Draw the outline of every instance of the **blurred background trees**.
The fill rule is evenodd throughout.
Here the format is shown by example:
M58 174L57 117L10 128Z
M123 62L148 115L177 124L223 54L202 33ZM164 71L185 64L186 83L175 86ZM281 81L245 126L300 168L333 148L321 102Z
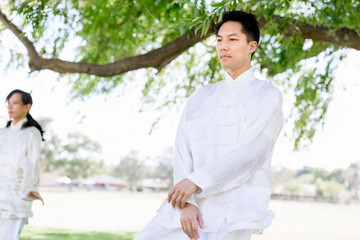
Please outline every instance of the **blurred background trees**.
M45 136L46 140L43 146L41 156L41 167L43 171L56 173L62 176L66 176L72 179L86 178L97 174L106 173L107 169L103 159L101 159L101 146L96 141L91 139L83 134L78 132L69 134L66 139L62 139L52 131L50 126L52 120L48 118L43 118L38 120L46 131Z
M137 186L141 185L141 181L145 178L145 175L147 171L146 166L145 166L143 161L139 157L138 153L134 151L132 151L129 155L122 158L112 171L114 176L116 176L128 181L130 190L135 190Z
M132 81L137 81L139 75L148 79L142 87L143 102L151 104L160 109L171 107L184 100L198 87L221 80L224 73L216 57L214 27L225 11L237 9L255 14L259 20L262 36L252 64L255 70L287 94L293 96L293 106L287 119L295 150L311 143L316 131L325 122L327 110L334 92L333 83L335 70L346 57L348 51L360 51L360 1L310 0L225 0L221 1L195 0L184 1L172 0L139 0L135 1L79 0L45 1L33 0L13 1L0 1L0 35L12 34L20 41L15 47L6 48L7 44L0 42L1 51L10 53L7 69L25 68L32 74L45 70L50 70L59 73L58 77L67 79L72 88L72 97L83 99L96 94L108 94ZM53 172L76 179L102 174L110 174L127 180L133 189L141 185L144 179L171 179L172 156L170 148L155 159L143 159L133 151L113 166L105 166L99 144L82 133L70 133L64 140L50 130L51 119L44 118L41 122L47 131L45 146L42 156L42 170ZM353 164L349 168L330 171L305 167L300 170L273 167L273 192L285 195L335 199L343 194L349 194L356 200L359 196L359 164Z
M71 133L64 139L60 139L60 137L51 132L46 132L44 146L41 157L43 171L55 173L61 176L66 176L71 178L75 182L87 178L100 175L106 175L116 177L127 181L129 189L133 191L141 191L146 189L155 190L165 190L172 186L172 174L173 148L167 148L159 155L152 159L148 157L141 157L138 151L130 151L128 155L121 158L117 164L110 165L106 165L101 156L101 148L97 142L80 133ZM298 170L277 166L272 167L272 182L273 194L275 198L299 200L326 201L348 203L354 200L359 200L360 174L360 162L351 164L347 169L335 169L330 171L320 168L315 168L306 166ZM39 120L46 130L51 129L50 125L52 120L48 118L44 118Z
M306 166L298 170L288 169L280 166L272 168L272 175L273 193L275 197L298 200L327 201L348 203L352 200L359 200L359 185L360 161L359 163L355 163L346 169L335 169L331 171L319 168L306 167Z
M182 1L174 0L140 0L136 1L78 0L48 1L29 0L19 1L11 0L0 5L0 30L8 30L19 39L23 48L15 48L7 49L12 57L7 66L18 67L28 65L31 72L49 69L68 79L73 88L73 96L82 98L94 94L106 94L130 81L137 81L133 71L139 69L146 69L147 80L142 90L145 102L152 102L160 107L171 106L184 99L199 86L221 80L224 74L216 57L215 45L213 35L215 25L222 16L223 12L235 9L253 13L259 20L262 33L261 41L253 62L254 68L283 90L294 95L293 109L289 117L293 126L293 137L295 150L310 143L319 125L323 124L333 92L333 72L346 55L346 49L360 50L360 31L358 27L360 16L360 1L310 0L225 0L221 1L195 0Z

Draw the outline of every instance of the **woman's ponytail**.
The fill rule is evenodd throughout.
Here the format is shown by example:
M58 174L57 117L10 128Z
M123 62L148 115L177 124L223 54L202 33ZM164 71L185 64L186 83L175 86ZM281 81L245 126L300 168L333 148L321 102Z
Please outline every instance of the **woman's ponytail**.
M43 137L44 130L43 132L42 128L37 121L33 119L29 112L28 112L26 116L27 120L27 122L25 122L21 128L21 129L25 129L25 128L34 126L35 127L40 131L41 137L43 141L45 141Z

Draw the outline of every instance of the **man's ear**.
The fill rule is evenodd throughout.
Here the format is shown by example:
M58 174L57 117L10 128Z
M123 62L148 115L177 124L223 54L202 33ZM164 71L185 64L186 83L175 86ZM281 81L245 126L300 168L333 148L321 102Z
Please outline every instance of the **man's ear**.
M254 51L256 50L258 45L256 41L251 41L249 42L250 48L250 53L256 52Z

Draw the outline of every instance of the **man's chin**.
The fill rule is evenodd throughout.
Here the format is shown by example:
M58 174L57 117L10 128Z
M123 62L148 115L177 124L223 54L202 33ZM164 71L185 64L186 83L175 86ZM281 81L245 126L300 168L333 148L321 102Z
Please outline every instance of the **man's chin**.
M222 67L227 70L231 68L231 65L227 63L221 63Z

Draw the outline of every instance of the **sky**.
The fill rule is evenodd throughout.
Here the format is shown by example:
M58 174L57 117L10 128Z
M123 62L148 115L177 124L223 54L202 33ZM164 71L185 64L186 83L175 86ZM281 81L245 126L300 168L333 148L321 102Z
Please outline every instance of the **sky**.
M118 163L121 158L127 155L132 151L138 151L141 158L154 158L162 153L166 148L173 147L176 131L183 104L169 110L162 118L156 129L149 135L152 123L160 113L155 112L150 104L145 106L145 111L139 112L143 105L141 98L141 87L145 80L140 71L136 80L124 88L115 89L111 94L93 96L84 101L71 99L71 88L65 79L58 79L58 74L47 70L34 74L28 74L28 67L16 69L12 68L4 72L6 61L2 61L0 66L0 125L7 120L7 111L5 103L5 99L9 92L17 88L31 92L34 103L30 112L34 118L47 117L54 119L49 129L45 129L48 133L53 132L64 139L69 132L81 132L100 143L102 147L102 156L106 163ZM273 158L273 164L295 169L305 166L319 167L331 170L337 168L346 168L352 163L360 161L360 51L348 50L348 56L338 67L335 73L336 78L334 82L335 90L333 100L329 107L324 127L318 130L314 138L314 142L309 148L294 152L291 139L282 133L277 142ZM284 108L286 116L291 106L291 96L284 95ZM6 59L6 52L1 50L2 59Z

